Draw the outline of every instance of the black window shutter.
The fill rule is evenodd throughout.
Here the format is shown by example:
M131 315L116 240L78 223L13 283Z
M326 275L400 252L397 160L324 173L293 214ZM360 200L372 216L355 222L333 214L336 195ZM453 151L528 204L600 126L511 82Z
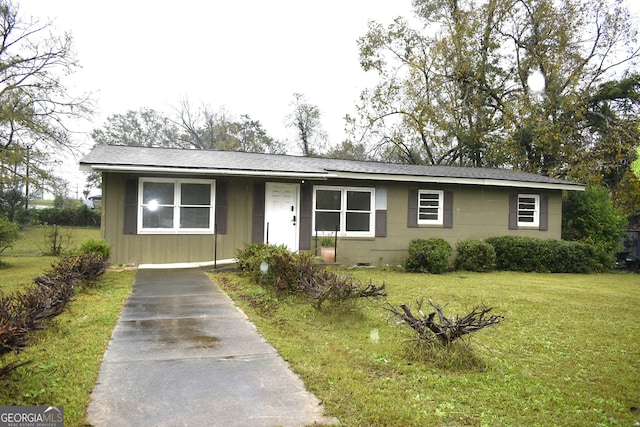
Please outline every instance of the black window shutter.
M124 206L123 234L137 234L137 225L138 203L138 181L137 177L132 179L127 179L125 183Z
M228 205L228 181L222 181L216 180L215 207L215 225L217 234L227 234Z
M418 228L418 189L408 189L408 212L407 227L412 228Z
M517 230L518 228L517 224L518 202L518 194L509 194L509 221L508 226L509 230Z
M300 204L299 211L300 209L299 230L299 250L311 250L312 224L312 215L313 205L312 186L309 184L302 184L300 190Z
M252 243L260 243L264 242L265 201L265 182L255 182L253 186L253 201L252 224Z
M545 194L540 195L540 213L539 226L539 230L544 231L548 231L548 196Z
M375 210L375 237L387 237L387 210Z
M444 191L443 212L443 228L453 228L453 191Z

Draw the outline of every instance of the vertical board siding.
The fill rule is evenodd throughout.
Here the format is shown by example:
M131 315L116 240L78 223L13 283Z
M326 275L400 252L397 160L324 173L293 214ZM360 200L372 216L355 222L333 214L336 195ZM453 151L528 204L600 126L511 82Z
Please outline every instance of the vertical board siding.
M215 230L217 234L227 234L228 203L228 182L218 180L216 181L215 200Z
M255 182L253 185L253 200L252 223L252 236L251 238L253 243L260 243L264 242L264 237L265 229L264 231L265 211L265 182Z

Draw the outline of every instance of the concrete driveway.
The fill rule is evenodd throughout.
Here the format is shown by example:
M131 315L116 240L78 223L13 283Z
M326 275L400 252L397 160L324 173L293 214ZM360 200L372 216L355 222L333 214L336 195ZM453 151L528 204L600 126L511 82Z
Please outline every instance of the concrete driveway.
M87 415L88 421L95 426L303 426L311 424L336 423L336 419L323 417L323 407L317 398L306 390L304 384L227 295L200 269L138 270L133 288L115 328L101 367L97 384L93 391Z

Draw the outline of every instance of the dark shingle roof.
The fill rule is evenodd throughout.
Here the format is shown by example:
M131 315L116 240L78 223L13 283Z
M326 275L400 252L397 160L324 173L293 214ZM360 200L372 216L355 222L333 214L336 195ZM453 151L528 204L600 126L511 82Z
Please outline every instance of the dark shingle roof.
M584 185L544 176L505 169L477 168L468 167L411 165L308 157L227 151L174 149L122 146L98 145L80 161L81 167L98 170L118 170L122 171L143 170L169 170L179 172L182 168L191 172L236 174L262 176L276 176L280 173L284 176L315 176L319 178L344 177L360 179L415 181L461 182L493 185L530 186L564 189L583 189Z

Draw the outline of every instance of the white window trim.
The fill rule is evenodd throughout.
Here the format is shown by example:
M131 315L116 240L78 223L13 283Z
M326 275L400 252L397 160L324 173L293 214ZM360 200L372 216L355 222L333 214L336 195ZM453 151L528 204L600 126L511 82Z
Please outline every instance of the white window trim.
M536 194L518 194L517 201L517 213L516 211L517 219L517 226L525 228L538 228L540 225L540 196ZM532 198L535 200L535 204L533 212L533 222L521 222L520 219L521 216L520 201L521 198ZM527 211L530 212L530 210Z
M314 231L316 227L316 190L324 190L341 191L341 199L340 220L341 228L338 232L338 236L347 237L375 237L375 212L376 208L375 201L375 188L369 187L354 187L332 186L314 186L313 197L313 222L312 226ZM351 231L346 231L346 211L347 191L370 192L369 231L365 232ZM316 232L318 236L331 236L335 234L335 230L324 231L320 230ZM357 211L361 213L366 211Z
M417 225L444 225L444 190L418 190L417 201L418 205L417 212ZM437 219L433 220L428 220L420 219L420 196L423 194L438 194L438 204Z
M215 180L201 179L163 178L144 177L139 179L138 187L138 207L137 224L138 234L213 234L215 225ZM145 182L174 183L174 206L173 204L174 214L174 228L143 228L143 191ZM205 228L180 228L180 210L181 206L180 202L181 188L181 184L193 184L209 184L211 188L210 222L209 227Z

